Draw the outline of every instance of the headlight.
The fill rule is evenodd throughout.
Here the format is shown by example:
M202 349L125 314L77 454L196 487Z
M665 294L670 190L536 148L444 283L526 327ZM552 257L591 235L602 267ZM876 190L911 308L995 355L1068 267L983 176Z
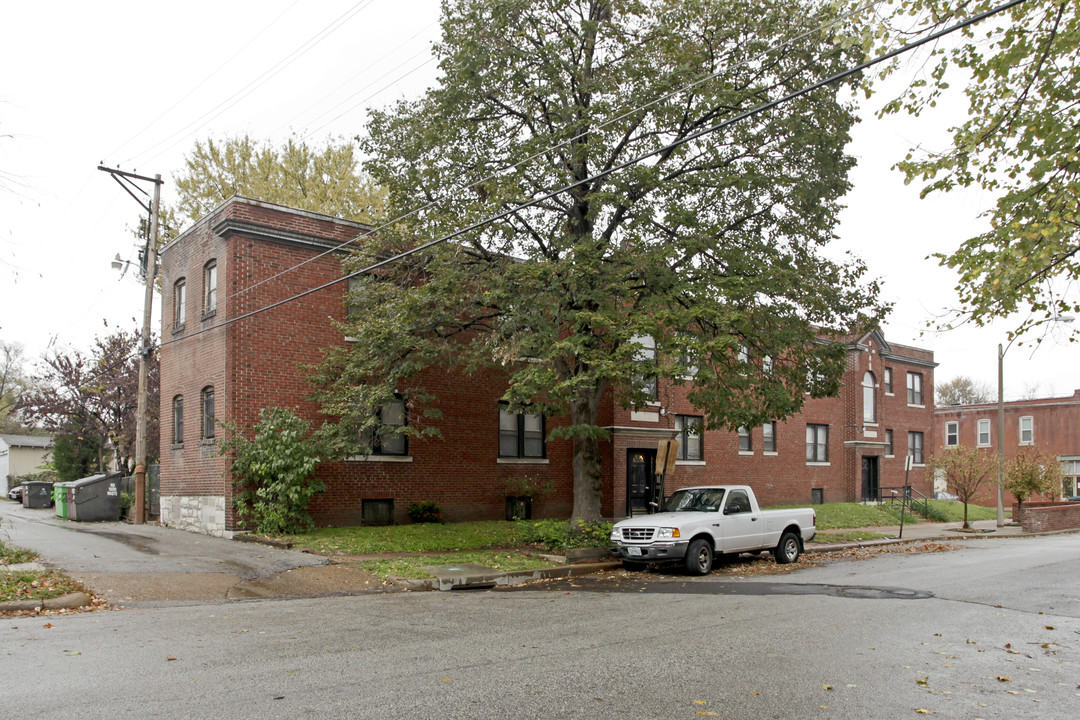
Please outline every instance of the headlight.
M679 529L675 528L658 528L657 538L663 539L664 538L676 538L680 537Z
M621 539L621 529L613 528L610 535L610 540L616 540Z

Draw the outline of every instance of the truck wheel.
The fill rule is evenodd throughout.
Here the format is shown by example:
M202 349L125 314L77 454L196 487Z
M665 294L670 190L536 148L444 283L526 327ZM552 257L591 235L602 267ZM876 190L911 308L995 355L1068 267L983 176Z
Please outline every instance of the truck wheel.
M686 569L689 574L699 576L708 574L712 567L713 557L712 549L707 541L699 538L691 542L687 550L687 554L685 558L685 565Z
M788 531L782 535L779 543L774 551L774 555L775 559L778 564L788 564L797 561L800 555L801 549L799 538L795 533Z
M646 564L644 563L627 560L622 560L622 566L625 570L630 571L642 571L646 569Z

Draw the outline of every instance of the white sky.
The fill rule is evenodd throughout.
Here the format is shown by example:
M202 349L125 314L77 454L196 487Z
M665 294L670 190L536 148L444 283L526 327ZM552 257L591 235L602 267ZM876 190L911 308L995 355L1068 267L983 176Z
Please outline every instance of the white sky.
M366 108L417 95L434 82L436 69L427 50L438 35L438 0L283 0L163 3L61 1L57 3L11 3L5 10L0 40L0 179L15 191L0 190L0 339L21 343L32 361L51 345L88 349L94 337L141 326L143 290L130 274L121 280L109 264L115 255L136 260L136 241L127 230L139 217L139 206L97 164L164 178L163 201L172 201L172 179L195 140L237 134L283 141L293 130L319 145L330 135L354 136L363 132ZM906 186L890 166L914 144L943 147L949 117L963 118L964 108L957 97L954 108L917 119L894 117L880 122L867 113L849 149L859 160L835 247L861 256L896 307L884 325L887 340L933 349L939 382L963 373L996 388L997 344L1005 340L1008 324L924 334L926 323L956 304L955 275L925 256L950 251L985 226L978 216L993 200L976 192L919 200L917 186ZM1069 394L1080 387L1080 344L1064 342L1066 326L1056 328L1034 355L1028 345L1011 347L1006 356L1006 398L1016 397L1038 386L1038 395ZM156 328L161 297L154 296Z

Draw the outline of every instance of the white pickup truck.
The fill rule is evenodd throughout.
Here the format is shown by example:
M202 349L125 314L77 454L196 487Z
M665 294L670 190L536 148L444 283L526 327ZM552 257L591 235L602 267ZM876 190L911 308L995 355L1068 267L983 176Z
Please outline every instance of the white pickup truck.
M640 569L647 563L682 561L690 575L705 575L711 570L714 556L723 554L770 550L778 563L793 563L799 558L805 544L816 535L816 512L811 508L761 510L751 487L739 485L685 487L671 494L661 513L629 518L615 524L611 534L611 551L628 569Z

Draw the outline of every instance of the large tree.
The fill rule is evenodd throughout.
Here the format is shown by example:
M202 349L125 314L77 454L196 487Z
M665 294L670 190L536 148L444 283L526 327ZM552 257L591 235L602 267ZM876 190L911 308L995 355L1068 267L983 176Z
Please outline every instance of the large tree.
M935 404L938 406L965 405L991 402L996 396L989 385L966 376L961 375L955 377L948 381L935 385Z
M954 83L963 84L969 108L967 119L952 129L952 146L942 149L915 149L898 165L910 180L924 181L923 194L975 186L997 201L995 206L986 210L991 229L963 242L957 250L935 255L944 264L959 273L958 290L965 315L980 325L1016 312L1024 313L1014 330L1018 333L1059 315L1080 312L1080 291L1075 284L1080 267L1080 104L1080 4L1074 0L1027 0L1001 15L967 29L956 41L935 49L927 71L911 84L906 93L886 106L885 112L905 111L918 115ZM886 40L916 37L999 4L998 0L896 0L880 26ZM886 72L903 72L916 65L906 59Z
M4 432L22 432L22 425L16 418L14 412L19 398L26 386L23 349L19 343L9 343L0 339L0 429Z
M119 466L123 469L130 469L135 450L137 406L139 333L119 331L112 335L96 339L90 353L74 350L53 350L42 357L38 373L33 379L34 386L22 394L17 407L22 417L51 431L66 434L95 448L99 453L99 467L103 465L102 454L110 442L115 449ZM156 459L158 448L159 364L156 353L148 359L148 409L147 444L149 459Z
M499 365L507 370L509 407L568 417L551 435L573 439L574 519L595 521L601 513L600 406L609 393L626 406L650 402L657 378L689 383L689 399L708 414L708 427L749 426L795 413L808 396L834 392L845 361L841 343L827 341L878 316L876 283L862 283L862 264L824 259L853 161L844 151L853 117L842 87L829 87L692 140L698 132L847 67L856 59L825 25L835 16L827 3L798 0L767 5L747 0L495 0L462 0L444 5L440 83L420 98L374 114L362 147L372 159L365 167L390 194L391 214L403 219L367 242L350 264L354 269L503 212L499 220L357 277L345 332L360 341L331 350L315 378L327 413L339 417L343 437L369 437L380 407L393 392L405 395L410 408L408 433L437 432L424 370ZM601 174L648 152L649 158L607 175ZM543 199L549 191L569 186L569 191Z
M360 171L355 141L329 139L323 146L312 146L302 139L291 137L279 146L244 135L217 140L196 141L194 148L185 158L184 168L175 178L177 199L171 206L171 224L195 221L222 202L236 195L369 223L378 221L382 216L385 193Z
M995 457L984 448L976 448L961 445L953 448L949 448L932 456L927 464L934 477L942 476L945 480L946 488L956 494L963 505L963 528L970 528L968 517L968 505L974 502L984 485L993 475L997 466Z

